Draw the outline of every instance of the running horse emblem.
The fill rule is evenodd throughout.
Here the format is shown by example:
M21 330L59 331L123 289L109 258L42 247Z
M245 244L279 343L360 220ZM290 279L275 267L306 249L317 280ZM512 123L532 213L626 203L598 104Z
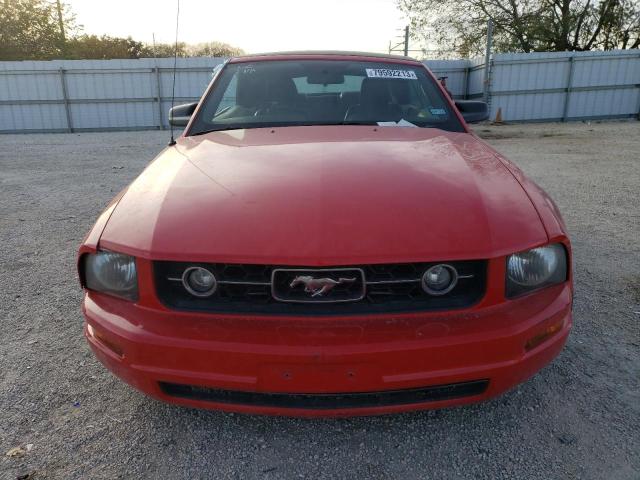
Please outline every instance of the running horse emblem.
M305 287L304 292L311 293L311 297L323 296L332 290L335 286L343 284L355 282L356 278L340 278L336 280L329 278L316 278L306 275L302 275L294 278L290 285L290 288L294 288L303 283Z

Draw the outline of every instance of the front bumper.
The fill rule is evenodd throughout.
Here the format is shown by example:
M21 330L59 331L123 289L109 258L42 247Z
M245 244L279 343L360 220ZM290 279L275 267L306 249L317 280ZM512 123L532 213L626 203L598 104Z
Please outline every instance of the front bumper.
M115 374L144 393L167 402L196 407L248 413L318 416L370 415L459 405L482 401L500 394L529 378L558 355L566 341L572 324L570 283L566 283L504 303L451 312L343 317L260 317L188 313L145 307L93 292L85 292L83 308L86 320L85 335L99 360ZM535 346L524 347L532 339L537 339Z

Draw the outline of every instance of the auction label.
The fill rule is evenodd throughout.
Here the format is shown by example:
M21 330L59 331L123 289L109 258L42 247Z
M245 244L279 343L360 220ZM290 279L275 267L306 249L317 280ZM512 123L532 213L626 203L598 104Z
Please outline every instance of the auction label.
M371 69L367 68L366 71L367 77L372 78L389 78L412 79L417 79L416 73L412 70L402 70L380 69Z

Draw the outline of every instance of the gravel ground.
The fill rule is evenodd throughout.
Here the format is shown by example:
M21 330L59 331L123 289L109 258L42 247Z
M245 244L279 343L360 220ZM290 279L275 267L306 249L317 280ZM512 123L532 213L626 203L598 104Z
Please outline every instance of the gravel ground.
M0 136L0 478L7 478L122 478L315 478L556 479L640 479L640 253L639 248L640 122L611 123L481 126L476 130L541 184L558 202L572 234L576 263L575 327L566 348L557 360L530 381L502 397L480 405L438 411L369 418L310 420L235 415L173 407L148 399L114 378L95 360L81 334L80 293L73 260L80 241L108 200L135 177L167 140L166 132ZM29 451L22 456L10 457L4 453L17 446Z

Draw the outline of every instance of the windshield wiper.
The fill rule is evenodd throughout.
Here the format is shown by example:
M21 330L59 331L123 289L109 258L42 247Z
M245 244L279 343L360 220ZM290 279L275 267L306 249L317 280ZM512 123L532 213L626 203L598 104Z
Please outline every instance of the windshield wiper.
M196 136L221 131L245 129L268 128L299 127L297 126L326 126L349 125L361 125L374 126L378 124L374 121L338 121L334 122L320 122L316 123L312 122L306 123L292 123L265 125L237 125L223 126L196 132L190 134L190 136Z
M273 128L295 127L314 126L378 126L380 122L372 121L335 121L337 122L301 123L293 123L265 125L235 125L223 126L196 132L190 134L190 136L197 136L221 131L238 130L244 129ZM414 127L423 128L432 128L441 129L441 125L429 124L419 125L413 124ZM400 124L400 126L406 126L401 124Z
M352 121L342 120L344 121L330 122L324 122L316 124L309 124L311 125L324 126L347 125L356 125L373 126L377 124L375 121Z
M205 130L192 133L191 132L189 136L195 136L222 131L237 130L249 128L251 128L252 127L247 127L234 125L235 126L222 127Z

